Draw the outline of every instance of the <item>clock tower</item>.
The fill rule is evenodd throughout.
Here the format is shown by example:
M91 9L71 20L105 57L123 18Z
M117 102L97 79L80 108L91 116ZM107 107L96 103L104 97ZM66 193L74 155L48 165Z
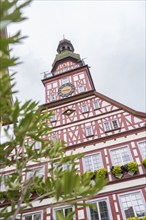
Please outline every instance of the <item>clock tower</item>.
M82 93L87 93L87 92L95 90L93 82L90 73L89 68L80 57L80 55L76 53L74 53L74 48L72 44L69 40L65 39L64 39L59 42L57 49L58 54L57 54L53 63L51 73L45 73L44 78L42 81L45 87L46 103L49 103L57 101L74 96L76 96Z
M66 144L65 153L66 155L83 153L83 158L79 159L77 164L77 168L80 173L91 171L96 173L99 170L106 170L108 184L92 199L87 202L94 204L95 208L89 207L85 208L69 206L64 206L60 207L57 205L50 209L46 200L46 219L57 219L56 214L59 209L66 213L70 210L75 210L75 220L83 220L87 219L92 220L121 220L125 220L130 217L138 216L142 217L146 215L145 208L146 195L145 192L145 169L142 162L146 157L146 153L145 121L146 114L141 112L136 111L96 91L94 85L89 68L80 57L80 55L74 52L74 47L68 39L64 39L59 42L57 49L57 54L52 65L51 72L45 72L42 82L45 88L45 104L41 106L42 110L47 109L54 112L54 114L48 123L52 125L52 132L47 138L55 141L57 139L64 140ZM130 163L137 164L137 171L131 174L127 168ZM117 174L112 171L118 166L121 172ZM50 165L46 164L46 170Z

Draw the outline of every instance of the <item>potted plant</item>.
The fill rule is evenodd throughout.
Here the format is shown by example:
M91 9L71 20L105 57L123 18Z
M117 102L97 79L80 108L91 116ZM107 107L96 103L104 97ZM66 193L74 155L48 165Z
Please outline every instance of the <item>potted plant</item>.
M107 176L107 170L105 168L101 168L96 172L96 176L99 178L104 178L104 180Z
M138 165L136 161L131 161L133 162L129 162L127 165L128 173L130 175L134 175L138 170Z
M84 174L90 177L90 179L95 179L96 176L94 171L86 171Z
M123 165L122 164L121 168L123 172L124 174L124 172L128 172L127 164Z
M117 165L113 166L111 170L114 176L118 178L122 178L123 174L123 173L122 169L120 165Z
M145 157L142 161L142 163L146 168L146 159Z

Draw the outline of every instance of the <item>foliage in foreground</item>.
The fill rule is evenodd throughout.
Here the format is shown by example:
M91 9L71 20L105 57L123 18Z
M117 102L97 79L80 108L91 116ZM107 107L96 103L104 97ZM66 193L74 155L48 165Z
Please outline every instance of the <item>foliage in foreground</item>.
M0 71L0 127L4 132L7 139L1 142L0 149L0 170L2 174L7 167L14 172L9 175L0 175L0 185L5 184L5 190L0 191L0 216L6 219L15 220L19 212L22 212L25 207L32 206L32 201L41 200L52 197L54 198L54 203L49 206L54 207L56 202L63 204L70 204L74 205L81 204L82 199L88 199L102 188L105 183L104 178L96 178L94 186L90 184L91 178L87 175L80 175L76 169L76 164L82 155L75 155L65 156L65 146L63 142L59 141L53 142L55 141L48 140L48 135L50 134L51 130L48 124L51 114L47 110L42 112L37 103L30 100L22 104L17 100L12 102L12 96L14 93L15 86L14 79L15 75L9 76L8 71L8 67L17 65L18 57L9 57L10 51L8 46L13 44L20 43L23 38L20 32L16 33L14 36L6 37L5 30L9 24L19 22L25 19L22 15L21 10L31 2L29 1L21 2L17 0L10 1L8 0L2 0L0 7L1 16L0 27L1 34L0 45L0 56L1 60ZM23 181L23 175L29 172L28 165L30 161L34 164L47 163L51 165L49 170L47 180L34 174L26 181ZM63 164L68 164L69 169L65 170L62 169ZM40 143L40 147L36 149L35 147L38 142Z

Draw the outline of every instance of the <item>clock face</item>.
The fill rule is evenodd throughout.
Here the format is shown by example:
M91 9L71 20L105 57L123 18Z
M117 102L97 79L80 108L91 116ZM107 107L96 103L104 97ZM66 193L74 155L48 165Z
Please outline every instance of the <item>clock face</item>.
M73 85L70 83L65 83L67 84L63 84L60 88L59 86L58 93L59 95L63 97L68 97L69 96L73 93L75 89L74 85Z

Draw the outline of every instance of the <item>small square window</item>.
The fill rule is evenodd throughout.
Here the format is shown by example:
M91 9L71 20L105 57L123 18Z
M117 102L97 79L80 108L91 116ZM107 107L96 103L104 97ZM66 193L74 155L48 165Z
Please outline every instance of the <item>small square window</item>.
M56 99L56 98L55 94L50 94L50 101L55 101Z
M93 106L94 110L98 109L99 107L98 99L97 101L96 99L93 103Z
M54 136L53 135L51 139L53 142L57 142L57 136L55 135Z
M55 218L53 219L57 220L61 220L61 218L58 218L58 214L60 214L67 218L69 214L73 211L73 208L70 206L66 206L68 207L59 208L54 210L55 217L54 215ZM73 218L69 218L69 220L73 220Z
M57 121L57 118L55 114L51 116L50 121L53 122Z
M105 121L107 122L104 122L104 127L105 131L110 131L111 130L111 126L109 121Z
M86 130L86 137L94 136L93 135L93 130L91 126L89 126L85 128Z
M87 104L83 104L82 107L82 113L85 113L89 111L88 106Z
M141 155L143 159L146 158L146 141L141 141L143 142L139 142L138 145Z
M113 120L112 123L113 129L115 129L119 128L119 125L117 120Z
M36 141L33 147L33 149L40 149L41 147L41 142L37 141Z
M67 77L63 78L62 79L62 85L68 83L69 83L69 78Z
M34 176L40 177L44 177L44 167L38 167L40 168L35 168L31 170L28 172L27 173L27 179L28 179ZM29 169L29 168L28 167L28 169Z
M84 92L84 86L79 86L78 89L78 93L80 93Z

